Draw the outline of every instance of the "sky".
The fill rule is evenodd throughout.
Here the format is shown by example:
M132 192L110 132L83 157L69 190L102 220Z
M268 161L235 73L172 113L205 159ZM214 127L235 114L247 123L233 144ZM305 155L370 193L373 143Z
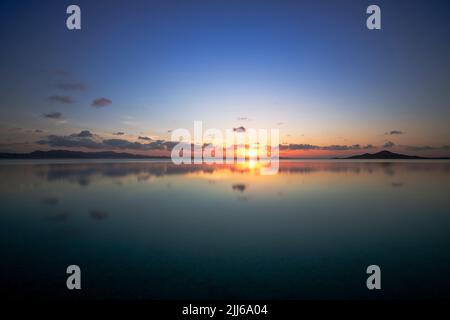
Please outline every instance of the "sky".
M150 154L164 154L170 146L171 132L179 127L193 130L194 120L203 121L203 128L234 128L279 129L283 154L304 157L326 157L386 150L426 156L450 156L450 1L366 1L360 0L325 1L250 0L74 1L6 1L0 2L0 152L27 152L35 150L61 149L91 151L113 150ZM66 25L66 7L76 3L81 9L81 30L67 30ZM381 30L368 30L366 8L375 3L381 8Z

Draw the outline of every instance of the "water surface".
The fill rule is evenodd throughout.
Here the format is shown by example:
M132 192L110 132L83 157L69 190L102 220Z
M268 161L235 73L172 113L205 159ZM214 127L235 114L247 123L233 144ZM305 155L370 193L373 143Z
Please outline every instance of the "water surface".
M0 166L0 291L11 297L45 297L188 299L334 299L357 298L425 298L450 296L450 196L450 161L282 161L279 175L262 177L254 166L175 166L169 162L141 161L1 161ZM82 271L82 290L78 292L68 291L65 286L67 265L78 264ZM375 292L366 289L366 266L378 264L382 271L382 290Z

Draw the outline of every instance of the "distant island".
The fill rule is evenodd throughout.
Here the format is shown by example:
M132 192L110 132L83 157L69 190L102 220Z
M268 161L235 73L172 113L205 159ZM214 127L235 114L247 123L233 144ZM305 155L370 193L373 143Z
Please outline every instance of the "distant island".
M0 153L0 159L168 159L171 157L163 156L152 156L140 155L128 153L119 153L110 151L96 152L68 151L70 150L59 150L41 151L40 150L27 153Z
M450 158L441 157L439 158L435 158L423 157L407 155L395 153L385 150L375 153L366 153L361 155L357 155L344 158L338 158L341 159L450 159Z

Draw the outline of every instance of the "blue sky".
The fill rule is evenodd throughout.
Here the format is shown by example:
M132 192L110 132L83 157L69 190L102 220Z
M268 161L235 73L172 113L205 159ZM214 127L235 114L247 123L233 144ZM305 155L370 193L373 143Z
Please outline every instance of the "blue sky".
M107 138L117 131L126 132L125 138L133 142L140 135L166 140L170 138L169 130L181 127L192 128L193 120L203 120L205 127L228 128L239 126L262 128L280 128L285 143L322 145L383 144L390 140L397 146L428 146L435 148L450 144L450 64L450 19L450 3L446 1L257 1L249 0L167 1L3 1L0 5L0 34L2 45L0 52L0 109L3 150L18 150L27 144L34 148L33 141L47 134L68 135L85 129ZM66 8L70 4L80 5L82 13L82 31L70 31L65 28ZM382 30L370 31L365 26L367 5L379 4L382 11ZM92 108L92 101L99 98L109 99L113 103L100 108ZM70 103L62 103L50 98L57 96L70 97ZM60 112L62 119L51 119L42 115ZM384 134L393 130L403 132L393 137ZM78 84L69 91L67 84ZM38 138L31 131L39 129ZM444 149L432 152L449 152Z

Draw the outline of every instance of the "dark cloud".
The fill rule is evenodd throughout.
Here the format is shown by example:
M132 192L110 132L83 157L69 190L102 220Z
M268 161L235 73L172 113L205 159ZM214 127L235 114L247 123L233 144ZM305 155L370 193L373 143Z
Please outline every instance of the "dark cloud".
M61 90L70 91L86 91L87 88L85 84L80 82L61 82L56 85L57 88Z
M59 112L51 112L53 113L49 113L43 114L43 117L46 118L58 120L62 120L63 119L63 115Z
M152 140L148 143L134 142L123 139L105 139L87 130L83 130L83 131L64 136L54 135L50 135L43 139L36 141L37 144L50 146L51 147L59 147L80 148L99 149L108 150L115 149L125 149L145 151L148 150L170 150L178 143L164 140Z
M152 139L150 137L144 136L139 136L138 139L140 140L151 141Z
M74 101L72 97L70 96L52 95L54 96L49 96L48 99L49 100L52 102L59 103L67 104L71 104L75 102Z
M61 147L78 148L82 147L83 148L99 149L103 147L102 143L91 139L90 137L80 137L79 134L73 134L75 135L65 136L49 135L44 139L36 141L37 144L43 145L47 145L51 147Z
M123 139L105 139L107 140L103 140L103 145L107 147L122 149L126 149L143 150L145 145L141 143L137 142L131 142L127 140Z
M112 100L111 100L107 98L101 97L103 98L98 98L92 101L92 102L91 106L97 108L104 107L109 105L112 104Z
M35 129L34 132L37 133L43 133L43 130L37 129Z
M404 134L404 132L399 130L392 130L388 132L385 132L385 135L400 135Z
M91 132L87 130L84 130L79 133L75 133L70 136L74 137L92 137L94 136Z
M388 142L384 143L383 148L390 148L396 145L391 141L386 141Z
M120 135L118 136L122 135L126 135L125 134L124 132L116 132L112 134L115 135Z
M240 127L234 128L233 129L234 132L246 132L246 131L245 127L241 126Z

